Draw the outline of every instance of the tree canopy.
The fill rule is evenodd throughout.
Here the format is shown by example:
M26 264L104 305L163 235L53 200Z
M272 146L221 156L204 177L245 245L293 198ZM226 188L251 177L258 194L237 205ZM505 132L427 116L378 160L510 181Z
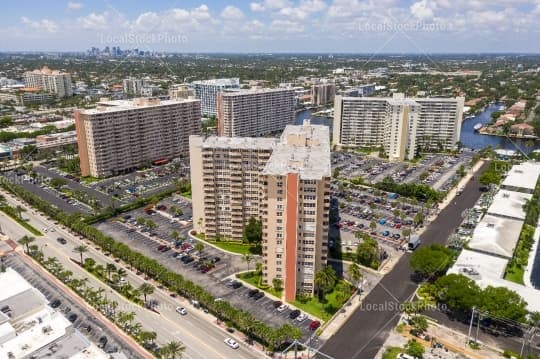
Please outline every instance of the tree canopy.
M412 255L410 261L411 268L416 272L420 274L424 277L427 277L443 273L447 270L451 263L453 258L453 252L449 249L441 245L435 244L417 249Z

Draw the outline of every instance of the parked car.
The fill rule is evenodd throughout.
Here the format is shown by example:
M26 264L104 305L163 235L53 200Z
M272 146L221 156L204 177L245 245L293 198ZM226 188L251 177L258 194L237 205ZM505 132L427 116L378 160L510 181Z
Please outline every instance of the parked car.
M282 304L282 302L278 300L274 301L273 304L274 308L279 308Z
M53 308L57 308L61 305L61 301L59 299L55 299L51 304L52 309Z
M303 313L301 313L296 319L296 321L301 322L302 322L307 319L307 315Z
M319 328L321 324L320 321L316 320L315 320L311 321L311 322L309 326L310 330L315 330Z
M64 245L68 242L67 241L65 238L59 237L58 236L57 240L60 244Z
M285 311L288 307L286 304L281 304L277 309L278 313L279 311L280 313Z
M300 310L296 309L296 310L291 311L291 313L289 313L289 318L294 320L295 319L301 314Z
M251 289L250 291L249 289L248 296L249 298L250 296L250 298L255 296L256 294L260 292L258 289Z

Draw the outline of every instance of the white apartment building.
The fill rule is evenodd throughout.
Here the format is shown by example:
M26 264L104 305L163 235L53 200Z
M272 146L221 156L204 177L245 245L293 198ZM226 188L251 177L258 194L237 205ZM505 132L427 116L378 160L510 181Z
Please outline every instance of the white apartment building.
M192 85L195 95L201 102L201 111L204 116L217 116L217 97L222 91L240 89L240 83L239 78L231 78L229 79L218 79L198 81L193 82Z
M446 150L451 150L455 148L460 136L460 131L463 114L464 97L450 98L405 98L403 94L394 94L393 98L363 97L348 97L336 96L333 129L333 143L338 145L358 147L383 147L391 160L413 159L419 149Z
M142 79L132 78L128 78L123 80L123 92L126 94L136 96L141 96L142 94L143 89L146 85L146 81Z
M56 70L52 70L45 66L41 69L37 69L32 71L28 71L24 73L24 82L26 87L36 88L53 93L59 98L68 97L73 95L71 79L70 74Z
M300 126L288 125L279 139L267 138L210 137L204 140L199 136L191 136L190 141L190 163L191 171L194 227L196 231L205 233L207 238L224 238L241 240L245 224L253 217L261 220L263 225L263 283L270 285L275 277L284 282L284 300L291 301L299 293L314 294L314 275L326 263L330 192L330 144L328 126L312 125L307 121Z
M335 102L334 99L336 92L336 85L332 82L327 83L320 83L312 85L311 90L312 104L315 106L320 106Z
M230 137L255 137L282 132L286 126L294 123L295 115L295 94L292 89L274 89L246 90L230 92L223 92L218 95L218 135Z
M177 100L162 100L155 98L138 98L131 100L100 101L95 109L83 109L75 112L75 118L81 170L81 176L105 177L130 171L158 160L169 160L176 157L188 156L189 146L189 136L200 134L200 101L195 99Z

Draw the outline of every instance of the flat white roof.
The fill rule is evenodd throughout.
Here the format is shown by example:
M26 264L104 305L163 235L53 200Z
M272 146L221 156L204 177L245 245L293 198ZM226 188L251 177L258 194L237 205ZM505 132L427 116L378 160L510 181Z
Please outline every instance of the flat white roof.
M540 163L534 162L524 162L518 165L514 165L508 173L502 184L502 186L521 188L530 190L534 190L537 181L540 174Z
M11 297L19 294L33 288L20 274L11 268L6 268L6 271L2 273L0 271L0 282L2 285L2 289L0 292L0 301L3 301Z
M469 242L468 246L474 250L492 254L508 258L512 257L514 249L518 241L523 223L523 221L494 216L487 214L478 224L473 233L472 238Z
M202 148L237 149L264 149L269 150L273 149L276 145L278 141L276 138L250 137L225 137L211 136L206 139L202 144Z
M526 202L532 198L532 194L518 192L501 189L497 193L494 197L491 206L488 208L487 213L500 216L508 217L516 219L525 219L526 213L523 207L526 203Z
M501 287L505 287L516 292L527 302L529 311L540 311L540 290L523 286L503 279L504 272L508 261L507 259L497 257L487 254L464 249L459 256L453 266L449 269L448 273L462 274L472 279L482 288L489 286Z
M96 108L88 109L80 109L79 112L83 114L89 115L103 113L118 112L130 110L136 110L175 105L183 103L194 102L198 102L201 100L192 98L188 99L182 99L162 100L155 98L135 98L128 100L113 100L99 101Z

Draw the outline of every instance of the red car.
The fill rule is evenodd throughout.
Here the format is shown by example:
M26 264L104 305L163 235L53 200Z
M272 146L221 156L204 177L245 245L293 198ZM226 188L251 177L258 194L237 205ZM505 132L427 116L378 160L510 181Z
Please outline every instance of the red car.
M400 229L402 225L399 223L395 225L396 230L397 229Z
M313 320L309 325L310 330L315 330L319 328L321 324L320 321L316 320Z

